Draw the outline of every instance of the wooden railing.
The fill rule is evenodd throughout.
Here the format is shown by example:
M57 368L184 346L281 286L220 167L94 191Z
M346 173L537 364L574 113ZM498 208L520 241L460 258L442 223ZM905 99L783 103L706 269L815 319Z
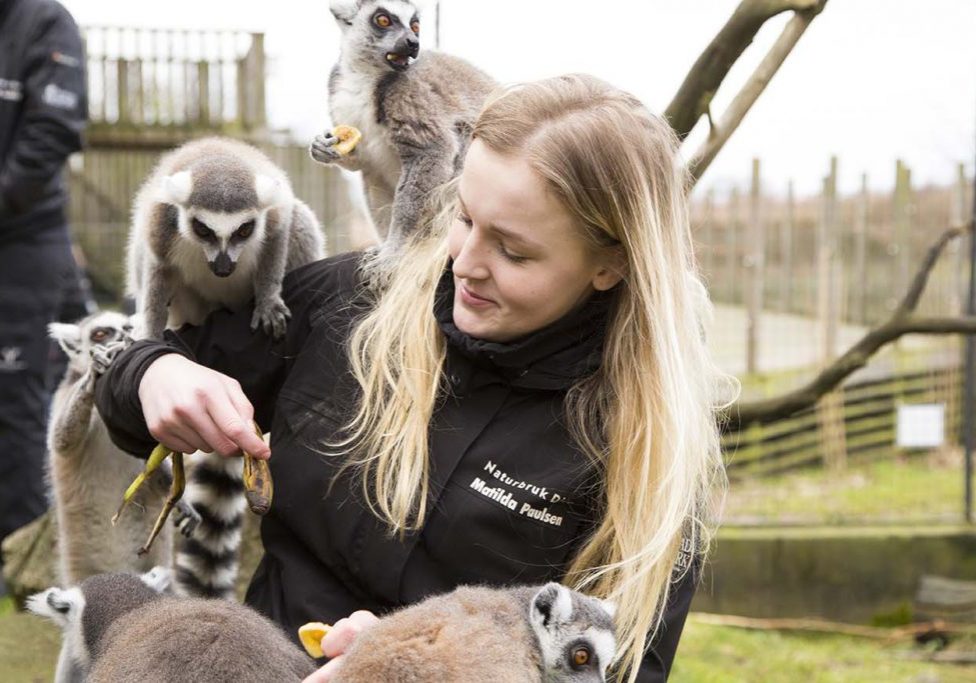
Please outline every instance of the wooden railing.
M895 351L897 367L878 371L873 377L851 382L813 408L767 425L753 425L723 437L723 446L730 476L732 480L768 476L813 467L833 467L828 454L840 452L844 462L863 462L879 457L889 457L896 448L897 409L900 404L939 403L945 406L945 436L948 443L957 443L961 419L962 372L959 367L959 353L921 349L916 351Z

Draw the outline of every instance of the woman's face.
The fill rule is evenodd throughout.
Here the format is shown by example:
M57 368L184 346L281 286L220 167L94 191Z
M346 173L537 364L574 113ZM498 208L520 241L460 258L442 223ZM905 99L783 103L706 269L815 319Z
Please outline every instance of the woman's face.
M475 139L469 148L459 182L459 211L449 230L449 252L453 262L455 293L453 308L454 324L463 332L476 338L497 342L510 341L546 326L582 304L596 290L607 290L620 280L613 249L595 250L584 241L571 215L548 189L544 181L521 156L502 156Z

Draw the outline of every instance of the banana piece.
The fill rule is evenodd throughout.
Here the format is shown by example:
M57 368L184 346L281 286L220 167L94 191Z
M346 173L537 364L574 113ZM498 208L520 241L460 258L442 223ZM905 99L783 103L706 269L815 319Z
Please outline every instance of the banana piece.
M331 626L320 622L310 622L305 624L298 629L298 634L301 642L307 653L312 657L317 659L325 656L321 647L321 642L324 636L331 630Z
M255 458L245 452L243 466L243 477L245 488L245 497L250 509L254 514L263 515L269 511L272 503L273 493L273 484L268 461ZM263 436L255 422L254 429L259 437Z
M362 134L357 128L346 125L339 125L332 129L331 134L340 141L334 147L335 151L341 156L345 156L352 152L362 138Z

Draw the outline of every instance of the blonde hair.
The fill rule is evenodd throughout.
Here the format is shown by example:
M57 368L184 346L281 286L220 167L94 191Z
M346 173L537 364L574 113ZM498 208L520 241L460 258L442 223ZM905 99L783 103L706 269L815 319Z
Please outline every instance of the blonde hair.
M607 327L601 368L569 389L564 403L573 436L603 474L602 507L594 529L572 561L564 580L576 589L617 602L618 665L633 682L651 638L658 630L671 586L687 569L678 562L683 543L703 561L708 552L727 484L715 415L731 398L732 381L712 366L702 328L711 307L695 266L687 208L687 181L677 155L678 142L667 124L647 111L637 99L591 76L569 75L505 89L489 98L472 134L494 152L526 158L577 220L584 238L596 247L619 244L626 256L626 268ZM446 230L455 213L456 183L445 186L434 219L411 242L390 275L389 285L352 332L349 351L351 370L364 393L342 443L360 471L364 495L374 513L387 522L393 534L423 526L428 492L428 427L441 392L445 342L432 313L436 285L447 264Z

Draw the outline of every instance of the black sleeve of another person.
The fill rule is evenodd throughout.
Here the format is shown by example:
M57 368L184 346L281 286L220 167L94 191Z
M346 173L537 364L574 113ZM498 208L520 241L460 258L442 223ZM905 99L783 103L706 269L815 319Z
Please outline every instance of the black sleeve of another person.
M50 184L58 181L65 159L72 153L81 149L88 108L82 42L77 26L68 12L59 6L36 25L36 32L28 42L24 88L24 114L14 141L0 171L0 212L10 210L17 213L30 206L44 194Z

